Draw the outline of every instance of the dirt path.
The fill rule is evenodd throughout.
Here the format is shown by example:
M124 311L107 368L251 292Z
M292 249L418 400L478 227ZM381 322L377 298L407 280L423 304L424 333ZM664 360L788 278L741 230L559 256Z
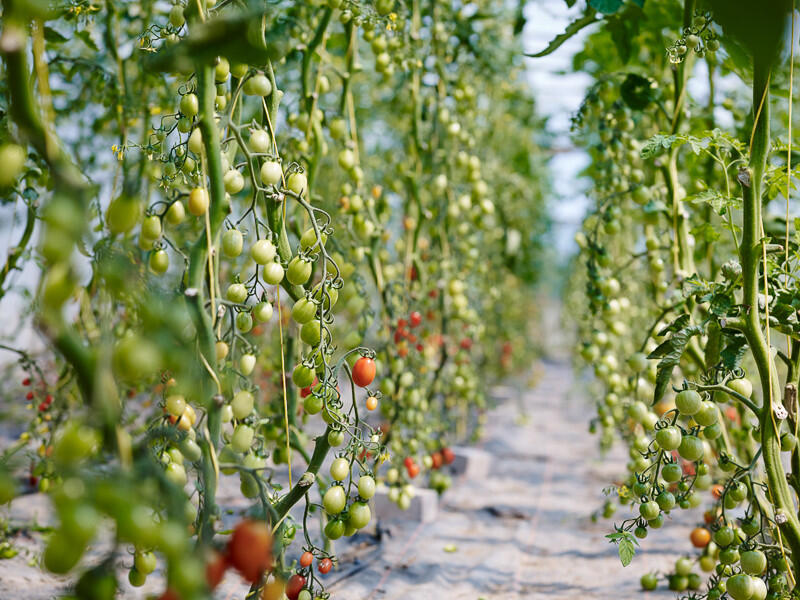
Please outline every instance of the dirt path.
M622 568L614 547L603 537L612 529L609 520L592 523L589 515L603 504L602 488L624 471L625 457L619 449L600 461L594 437L587 434L587 403L568 366L561 363L544 364L543 377L534 390L521 393L506 388L507 399L491 412L482 447L492 455L492 467L486 480L458 480L442 499L438 520L432 524L390 523L379 544L372 536L360 535L337 547L342 565L325 579L334 600L409 600L444 599L495 600L543 598L566 599L674 598L675 594L666 591L648 594L639 591L639 576L649 570L667 571L677 556L674 550L687 550L688 522L670 524L645 540L631 567ZM0 560L0 597L4 600L44 600L57 596L65 582L45 575L34 566L36 555L35 538L19 537L19 544L30 551L10 560ZM16 514L35 515L39 523L48 522L47 501L39 494L14 501ZM128 588L125 572L120 574L125 586L120 598L140 598L164 588L157 576L151 576L143 589ZM218 591L218 600L241 600L246 590L235 575L228 576Z

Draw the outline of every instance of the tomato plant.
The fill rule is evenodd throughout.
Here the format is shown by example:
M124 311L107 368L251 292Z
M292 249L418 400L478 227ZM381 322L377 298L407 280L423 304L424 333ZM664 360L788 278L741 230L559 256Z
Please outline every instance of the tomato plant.
M707 598L788 597L800 568L800 524L797 505L796 394L800 349L794 307L797 302L797 238L791 208L796 178L790 121L794 93L791 86L795 52L789 45L793 6L788 2L774 2L764 11L749 2L688 1L591 3L568 34L597 21L602 23L575 58L575 67L589 69L594 80L573 122L574 137L591 156L592 204L576 240L580 248L568 294L577 333L576 364L593 369L597 415L591 423L605 449L619 439L628 447L630 459L624 483L615 489L620 503L636 510L610 533L624 564L630 563L639 533L668 512L705 506L704 527L693 530L690 542L701 551L700 566L710 572ZM668 581L672 590L695 589L694 577L682 562ZM773 588L764 573L782 574ZM554 51L564 39L558 39L540 54ZM718 85L725 77L733 84L726 89Z
M129 582L140 587L153 572L165 574L165 598L206 598L230 567L258 593L304 597L328 597L306 554L319 558L321 574L335 562L330 542L367 526L373 517L368 501L387 483L389 497L403 508L410 504L412 479L442 492L450 486L451 445L477 439L486 416L490 382L531 365L536 312L530 311L547 217L543 206L547 180L534 101L519 73L520 40L507 34L518 14L503 2L483 0L474 4L482 18L462 4L413 0L250 1L51 3L3 1L0 151L2 206L23 206L24 217L0 274L0 298L19 293L29 308L22 317L46 340L46 350L4 344L19 360L22 402L32 408L23 436L0 456L0 501L10 501L29 477L50 496L58 520L42 554L45 569L74 576L83 595L117 590L114 573L99 568L129 549ZM251 508L224 534L218 486L232 477ZM81 564L91 544L102 538L115 540L99 564ZM16 277L24 269L37 275L29 285ZM330 455L337 466L328 473L321 466ZM370 390L362 404L358 386Z

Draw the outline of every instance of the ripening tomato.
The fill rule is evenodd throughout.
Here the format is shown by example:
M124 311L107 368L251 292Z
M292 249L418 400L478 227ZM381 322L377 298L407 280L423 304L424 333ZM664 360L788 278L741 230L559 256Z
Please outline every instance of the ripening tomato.
M299 562L300 566L305 568L311 566L313 559L313 553L306 551L301 556Z
M701 527L696 527L690 534L690 540L694 547L698 548L702 548L706 547L711 540L711 535L708 529Z
M444 447L441 451L442 456L444 463L449 465L453 463L455 459L455 455L453 451L448 447Z
M245 580L251 583L258 582L263 572L271 566L272 560L271 550L272 546L272 537L268 526L264 522L245 519L236 526L230 539L227 550L228 561L242 576Z
M290 600L298 600L298 596L305 586L306 582L306 578L299 574L293 574L288 581L285 590L286 597Z
M319 572L323 574L327 574L332 568L333 564L330 558L326 557L319 562L318 568Z
M409 320L411 327L415 327L419 326L422 322L422 317L421 313L417 311L413 311L409 316Z
M206 564L205 572L206 576L206 581L210 589L213 590L220 584L228 567L228 561L224 555L216 551L212 551Z
M361 387L366 387L374 380L376 372L376 367L375 362L371 358L363 356L357 360L352 369L352 376L355 384Z

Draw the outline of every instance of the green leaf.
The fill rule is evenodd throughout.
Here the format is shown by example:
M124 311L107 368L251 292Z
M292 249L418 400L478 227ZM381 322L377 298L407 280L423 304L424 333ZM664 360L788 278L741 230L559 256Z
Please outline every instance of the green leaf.
M623 5L623 0L589 0L589 5L596 10L604 14L612 14L617 12Z
M716 190L708 189L686 197L685 201L697 204L705 203L710 205L715 212L720 215L725 215L729 208L737 209L742 207L742 203L741 198L725 196Z
M691 229L690 232L696 239L711 243L716 241L722 236L711 223L704 222Z
M547 47L538 53L530 54L525 54L525 56L536 58L545 56L550 54L556 50L569 39L586 27L598 21L595 12L590 10L580 18L568 25L564 33L558 35L549 43Z
M674 135L657 134L646 141L641 150L641 157L644 159L649 159L659 155L670 149L675 142L678 141L678 137Z
M743 357L748 347L746 339L744 335L738 332L732 332L732 330L723 330L725 334L724 336L726 343L725 347L720 354L721 364L725 369L730 370L740 366Z
M624 567L630 564L635 554L635 548L633 543L630 539L626 538L626 539L621 540L618 546L619 555L621 562Z
M671 333L672 335L648 355L648 359L661 359L657 366L656 382L654 394L654 405L664 396L670 381L674 367L678 365L685 349L691 338L704 332L704 327L696 325L689 325L690 315L683 313L675 321L660 332L659 337Z
M85 43L87 47L97 52L99 49L95 42L92 39L89 31L84 29L76 32L77 37L81 39Z
M58 44L67 41L66 37L54 29L50 27L45 26L44 31L45 40L50 43Z
M618 545L618 553L623 566L628 566L632 560L635 554L635 546L639 544L631 532L617 529L617 531L605 536L610 542Z

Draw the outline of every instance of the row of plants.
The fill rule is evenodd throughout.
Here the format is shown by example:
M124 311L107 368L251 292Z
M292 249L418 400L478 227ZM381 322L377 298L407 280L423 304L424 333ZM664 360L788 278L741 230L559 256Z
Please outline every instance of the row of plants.
M796 25L791 1L762 4L734 1L590 2L567 34L599 22L574 59L574 68L591 73L594 82L573 121L575 138L590 154L591 208L576 239L580 249L568 287L567 303L579 341L575 349L576 368L593 370L592 393L597 412L589 427L599 435L601 451L622 442L631 459L601 512L617 519L608 539L617 545L624 566L679 510L695 511L696 525L673 572L667 574L668 587L692 598L755 600L795 597L800 571L800 495L797 400L800 357L798 331L798 237L794 199L797 154L791 132ZM659 585L656 573L641 578L645 590Z
M540 271L546 186L540 122L530 92L519 78L521 15L506 3L405 0L232 0L64 2L4 0L0 41L0 181L4 214L10 215L12 243L0 275L0 302L24 304L21 328L36 333L4 341L1 349L16 360L2 406L19 429L0 454L0 504L36 490L46 493L58 518L37 560L46 571L72 576L68 596L106 600L128 585L141 587L153 571L164 580L161 600L207 598L230 570L251 586L248 598L326 599L325 576L337 563L334 540L357 533L372 521L370 500L382 484L389 499L406 508L419 484L442 492L450 486L451 445L480 437L491 382L529 366L535 353L533 285ZM232 483L249 507L230 522L217 494ZM103 537L99 561L85 554Z

